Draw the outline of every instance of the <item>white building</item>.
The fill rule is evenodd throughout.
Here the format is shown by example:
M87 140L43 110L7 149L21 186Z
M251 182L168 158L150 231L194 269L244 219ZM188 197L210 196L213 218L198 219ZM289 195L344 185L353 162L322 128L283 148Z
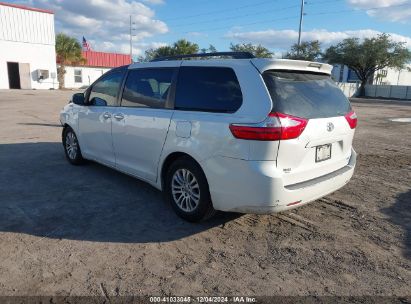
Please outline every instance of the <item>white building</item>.
M91 84L106 72L112 68L95 67L75 66L66 66L65 69L66 71L64 79L65 84L65 88L81 88L87 86Z
M71 66L66 66L65 69L66 71L64 79L64 84L66 88L79 88L87 86L91 84L106 72L113 68L124 65L127 65L131 63L131 59L130 55L111 53L93 51L83 51L81 56L85 59L85 63L83 65Z
M369 80L369 84L384 85L394 85L411 86L411 65L407 65L407 67L401 70L390 68L384 69L376 72L373 78ZM355 83L360 81L354 71L350 69L346 66L340 65L334 65L334 68L332 72L333 79L338 82L345 83Z
M404 69L400 70L396 69L388 69L377 72L375 77L374 78L374 84L398 85L400 85L411 86L411 65L406 65L408 66Z
M45 89L58 88L56 65L54 18L54 13L50 11L7 3L0 2L0 89Z

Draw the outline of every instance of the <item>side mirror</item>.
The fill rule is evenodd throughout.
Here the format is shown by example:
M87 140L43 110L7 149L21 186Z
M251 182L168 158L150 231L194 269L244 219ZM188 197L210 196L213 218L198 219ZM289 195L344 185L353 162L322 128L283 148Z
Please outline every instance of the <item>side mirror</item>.
M72 96L72 101L74 104L81 105L85 105L85 98L83 93L77 93Z
M93 97L90 101L90 105L97 106L107 106L107 102L103 99L98 97Z

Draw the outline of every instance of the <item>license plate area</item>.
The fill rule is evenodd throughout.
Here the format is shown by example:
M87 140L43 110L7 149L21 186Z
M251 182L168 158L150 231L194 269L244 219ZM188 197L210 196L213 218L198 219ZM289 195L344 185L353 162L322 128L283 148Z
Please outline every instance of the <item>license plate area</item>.
M325 161L331 158L331 144L327 144L325 145L318 146L316 147L315 160L316 162L320 162Z

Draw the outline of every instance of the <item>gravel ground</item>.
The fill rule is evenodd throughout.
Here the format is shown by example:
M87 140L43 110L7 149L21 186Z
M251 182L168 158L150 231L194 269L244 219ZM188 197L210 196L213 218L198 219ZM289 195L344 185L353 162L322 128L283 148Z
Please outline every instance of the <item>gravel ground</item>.
M81 167L70 166L64 158L58 115L72 91L0 91L0 295L105 295L111 296L124 295L296 295L411 296L411 123L390 122L388 118L411 117L411 104L370 103L357 100L352 104L360 119L353 147L359 152L357 169L351 182L339 191L299 209L281 214L261 216L254 215L220 214L210 221L199 224L191 224L179 219L162 199L161 193L144 183L94 163Z

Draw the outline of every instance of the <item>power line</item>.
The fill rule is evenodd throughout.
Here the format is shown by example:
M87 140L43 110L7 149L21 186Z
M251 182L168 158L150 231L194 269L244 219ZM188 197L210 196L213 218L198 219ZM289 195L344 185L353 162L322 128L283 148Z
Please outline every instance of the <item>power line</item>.
M299 24L298 37L297 46L298 46L297 50L297 54L301 53L300 52L301 38L302 34L303 22L304 17L306 14L304 11L305 4L308 4L305 0L301 0L300 19ZM325 0L323 1L319 1L315 2L312 4L311 2L309 3L310 5L315 5L334 2L338 1L342 1L340 0Z
M247 23L239 25L239 27L254 25L261 24L272 23L272 22L285 20L296 19L300 17L299 15L295 15L293 16L286 16L282 18L273 19L260 21L257 22ZM340 14L350 12L363 12L363 10L355 9L346 9L348 10L331 11L327 11L315 13L309 13L308 16L312 16L332 14ZM202 29L182 32L186 34L192 32L208 32L221 30L225 30L229 27L227 26L220 26L222 27L206 28ZM367 10L372 10L385 9L395 7L399 7L409 5L409 3L405 3L403 4L395 5L379 7L368 8ZM338 1L340 0L328 0L326 1L320 1L323 3L328 2L333 2Z
M252 16L263 15L273 13L267 10L263 12L258 12L228 17L216 18L209 20L200 22L196 21L196 22L178 24L172 25L174 24L169 24L170 27L175 28L179 28L187 26L202 24L212 23L229 20L234 20L240 18ZM260 6L268 3L272 3L273 0L269 1L265 1L253 4L241 6L233 9L220 10L192 15L183 16L170 19L167 21L174 20L185 19L208 15L215 14L228 11L239 10L250 7ZM324 0L326 1L306 2L306 4L311 5L316 5L326 3L331 3L345 1L343 0ZM297 7L300 7L300 3L295 5L274 9L276 12ZM204 1L203 3L208 3L208 1ZM274 0L275 2L280 0Z
M315 5L327 3L332 3L344 1L345 0L325 0L323 1L310 1L306 2L306 4L312 6L310 5Z
M211 19L206 21L201 22L201 24L209 23L213 23L221 21L232 20L245 17L261 15L270 14L273 12L265 10L267 11L246 14L228 17ZM193 25L197 25L200 23L198 22L191 22L193 23L180 24L174 25L170 25L170 27L176 28ZM281 11L297 7L299 7L299 5L294 5L292 6L284 7L276 9L276 11Z
M315 13L310 13L309 16L318 15L337 14L339 14L349 12L363 12L363 10L355 9L346 9L348 10L332 11L327 11ZM411 4L409 3L405 3L403 4L396 5L377 7L369 8L365 9L368 11L370 10L374 10L385 9L395 7L407 6Z
M227 12L235 11L240 10L246 8L260 6L268 3L272 3L280 0L267 0L269 1L264 1L256 3L246 5L228 9L221 9L193 15L189 15L181 16L173 18L166 20L168 23L168 21L184 19L192 18L209 15L217 14Z
M266 11L262 12L258 12L239 15L228 17L216 18L209 20L201 22L196 21L196 22L187 23L172 25L168 25L172 28L179 28L187 26L211 23L219 22L220 21L233 20L245 17L251 16L262 15L272 13L271 11ZM227 11L232 11L233 9L223 10L203 13L194 15L183 16L167 20L171 20L184 19L202 16L210 15L215 13L219 13ZM244 24L242 25L248 25L261 24L268 23L274 21L291 19L295 17L288 17L272 20L268 20L250 23ZM268 3L272 3L273 0L269 1L265 1L250 5L246 5L235 8L234 10L239 10L244 8L253 7L264 4ZM207 29L195 30L195 32L202 32L218 30L227 28L227 26L223 27L219 27L211 28ZM298 4L294 5L275 9L275 11L281 11L301 6ZM330 2L345 1L343 0L326 0L324 1L311 2L308 4L317 4ZM194 31L188 31L183 33L189 33ZM275 1L279 0L274 0Z
M247 26L259 24L272 23L272 22L286 20L299 18L298 14L293 16L288 16L281 18L255 22L251 23L242 24L241 26ZM210 28L197 30L189 31L184 32L184 33L197 32L201 32L216 31L224 29L227 29L227 26L223 26L223 27Z
M210 0L201 1L197 0L196 1L195 3L197 8L197 5L201 5L205 3L210 4ZM187 4L188 3L183 3L185 2L180 0L177 5L177 7L185 6L186 8ZM191 2L191 0L188 1Z

